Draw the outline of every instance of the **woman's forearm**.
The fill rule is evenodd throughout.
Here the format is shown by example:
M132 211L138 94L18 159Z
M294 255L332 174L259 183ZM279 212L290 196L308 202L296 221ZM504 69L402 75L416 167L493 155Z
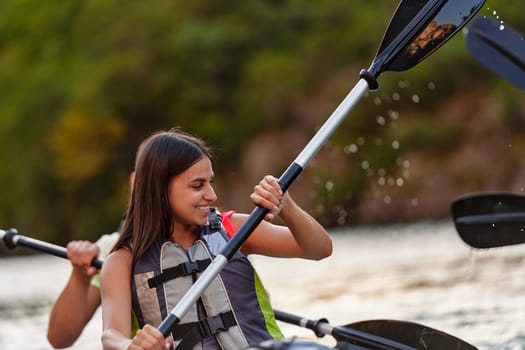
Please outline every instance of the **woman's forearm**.
M319 260L331 255L332 251L332 242L330 237L324 228L315 219L296 204L291 197L288 197L286 202L279 214L281 218L293 234L295 239L305 254L304 258Z

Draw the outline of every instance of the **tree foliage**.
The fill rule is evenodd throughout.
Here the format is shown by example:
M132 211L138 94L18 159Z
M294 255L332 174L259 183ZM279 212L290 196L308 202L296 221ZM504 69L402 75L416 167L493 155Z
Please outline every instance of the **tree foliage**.
M144 1L103 0L78 1L3 0L0 7L0 134L2 138L0 182L0 221L5 228L15 226L22 232L28 231L55 242L63 243L73 238L93 239L115 228L128 198L127 176L132 167L136 148L141 140L155 130L178 126L205 139L218 150L221 172L225 175L239 167L243 151L257 135L272 130L303 130L307 138L333 109L356 80L359 69L369 65L395 6L392 1L342 1L266 0L217 2L160 0ZM427 114L446 97L469 87L472 75L483 70L472 66L459 37L433 58L434 63L422 65L406 76L423 101L414 114ZM415 106L411 99L392 101L392 95L402 89L397 77L381 81L386 95L379 95L384 103L379 107L372 94L335 136L328 149L344 149L359 138L379 138L390 145L397 137L406 140L406 146L419 147L422 139L415 136L425 124L409 123L405 129L396 131L381 129L372 115L384 114L388 118L396 110L411 109ZM359 203L360 191L370 180L356 173L351 181L339 181L341 188L338 195L316 197L308 206L317 207L352 208ZM361 147L364 157L376 170L395 167L397 155L391 148L388 152ZM455 143L443 125L422 136L440 145ZM326 191L326 181L343 177L346 170L324 174L321 167L313 191ZM507 21L519 25L521 6L505 4L516 9L505 12ZM318 214L330 225L340 223L340 214ZM516 97L508 101L510 108L519 109ZM429 82L446 88L428 89ZM510 118L508 123L516 126L520 122ZM345 159L353 165L359 160ZM279 169L267 169L277 175Z

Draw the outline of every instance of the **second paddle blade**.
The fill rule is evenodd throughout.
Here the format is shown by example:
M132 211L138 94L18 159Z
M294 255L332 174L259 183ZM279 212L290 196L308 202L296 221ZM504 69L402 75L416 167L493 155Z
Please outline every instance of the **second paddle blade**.
M507 24L503 24L499 21L495 19L486 17L478 17L469 28L467 34L466 39L467 47L472 56L481 64L490 70L522 89L525 90L525 39L523 35L512 28Z
M486 248L499 247L518 244L525 243L525 196L511 193L478 193L463 196L456 199L452 203L451 208L455 226L461 238L468 244L473 247L482 249Z
M405 321L391 320L367 320L346 325L349 327L365 332L393 340L397 342L417 349L434 350L454 349L455 350L478 350L474 346L456 337L439 330L434 329L417 323ZM337 348L345 349L341 343ZM349 349L353 349L350 345Z

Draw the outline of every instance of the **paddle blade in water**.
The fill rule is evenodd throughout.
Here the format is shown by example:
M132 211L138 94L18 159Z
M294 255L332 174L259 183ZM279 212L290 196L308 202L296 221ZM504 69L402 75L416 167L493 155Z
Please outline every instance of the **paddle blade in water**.
M411 68L435 51L459 31L481 8L486 0L431 0L427 1L417 0L404 0L399 5L384 36L380 49L369 70L377 78L383 71L403 71Z
M441 331L419 324L412 322L392 320L368 320L350 324L345 326L378 336L390 339L397 342L417 349L436 350L450 349L459 350L476 350L477 348L470 344L458 338ZM351 345L345 348L343 343L339 342L337 348L343 349L352 349Z
M482 65L503 78L524 90L525 90L525 37L507 24L503 24L495 19L486 17L478 17L469 28L466 37L466 41L467 47L472 57Z
M465 243L479 249L505 246L525 243L525 196L511 193L481 193L466 195L455 199L452 203L451 208L455 226L458 233Z

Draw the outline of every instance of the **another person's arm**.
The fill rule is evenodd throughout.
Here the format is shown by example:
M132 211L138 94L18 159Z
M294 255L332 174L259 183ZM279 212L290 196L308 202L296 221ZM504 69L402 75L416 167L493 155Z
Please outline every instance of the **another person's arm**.
M71 346L77 339L80 335L85 326L90 320L100 304L100 293L98 288L90 284L91 278L97 273L97 269L90 265L93 258L99 256L99 248L97 244L86 241L71 241L67 247L67 255L73 266L72 272L66 285L57 299L52 309L49 319L47 337L50 344L55 348L63 348Z
M250 196L251 200L256 204L271 210L265 217L266 221L262 221L246 241L241 250L246 254L257 254L276 257L287 257L319 260L332 254L332 241L325 229L309 214L296 204L288 192L283 194L275 177L267 175L254 187L254 191ZM244 223L248 216L244 214L234 214L230 220L237 229ZM274 219L278 214L286 226L276 225L269 222Z

